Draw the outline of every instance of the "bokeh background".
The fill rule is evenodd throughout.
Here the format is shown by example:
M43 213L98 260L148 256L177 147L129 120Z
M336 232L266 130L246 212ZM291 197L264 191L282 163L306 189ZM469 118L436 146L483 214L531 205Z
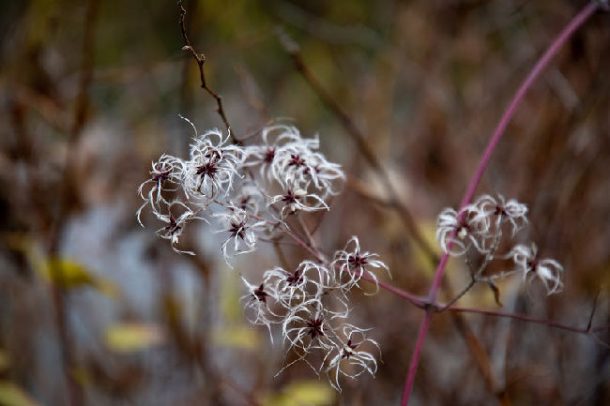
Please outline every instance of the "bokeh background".
M219 253L223 237L207 226L192 229L185 242L199 252L196 257L179 256L155 236L152 217L144 230L136 223L137 186L147 179L151 161L163 153L185 155L192 131L178 115L189 117L200 130L223 126L212 99L200 89L197 65L182 49L178 9L174 1L59 0L1 1L0 11L0 405L63 405L71 400L90 405L397 404L422 311L383 291L374 296L353 295L353 317L356 324L373 327L369 335L380 343L384 355L377 376L344 381L340 395L304 365L295 365L274 379L276 373L291 357L278 340L271 345L266 330L247 325L240 303L240 273L253 280L278 261L272 248L264 247L228 268ZM342 164L349 176L344 192L332 202L333 210L322 218L311 216L311 223L321 222L315 238L328 253L343 246L349 237L358 234L367 250L378 252L392 269L392 284L419 294L427 292L434 266L395 210L392 196L356 146L339 117L317 95L278 40L278 28L293 38L309 71L365 137L427 242L435 248L434 223L440 209L457 205L489 135L519 82L554 36L585 2L502 0L384 1L186 0L187 24L193 46L208 57L205 69L210 87L223 96L227 115L237 137L253 134L273 118L293 123L306 135L319 134L327 158ZM585 327L597 296L593 326L608 326L610 261L610 13L598 13L574 36L527 96L492 161L479 191L514 197L529 205L531 225L524 236L537 242L544 255L558 259L565 267L565 292L548 298L540 287L512 279L499 284L504 309ZM415 404L560 404L601 405L610 403L610 358L608 329L600 328L594 337L506 319L478 315L436 315L416 380ZM482 308L499 309L489 288L480 285L459 303ZM452 261L446 288L456 292L469 281L465 264ZM308 254L285 246L284 255L295 265Z

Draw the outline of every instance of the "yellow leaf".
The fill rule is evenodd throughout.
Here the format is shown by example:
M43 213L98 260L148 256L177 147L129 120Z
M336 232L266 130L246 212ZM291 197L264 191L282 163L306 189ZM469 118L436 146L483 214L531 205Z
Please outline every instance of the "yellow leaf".
M107 328L105 335L105 341L107 346L113 350L120 352L133 352L143 350L159 344L163 342L165 338L163 332L159 326L155 324L133 323L119 323Z
M440 249L436 240L436 226L435 222L426 220L418 222L418 228L424 241L426 242L429 247L433 249L436 255L440 257ZM413 248L414 262L417 268L415 269L424 270L427 275L432 276L436 268L436 264L432 264L427 254L417 243L413 243Z
M215 345L224 347L248 350L256 350L260 345L260 335L251 327L243 325L241 326L226 327L218 329L213 332L213 341Z
M38 404L24 391L19 387L13 383L5 381L0 381L0 405L9 406L34 406Z
M35 245L33 241L23 234L13 233L5 237L6 244L10 247L21 252L26 255L32 267L40 277L51 283L55 283L60 282L64 288L70 289L74 288L87 287L93 288L99 292L111 298L115 298L119 296L120 292L119 288L112 282L91 273L87 270L85 266L73 260L66 258L44 258L40 248Z
M278 394L274 394L266 396L261 403L265 406L322 406L334 403L336 392L330 386L319 381L309 380L301 380L293 383L287 386Z
M84 265L70 259L62 258L51 258L43 262L38 262L35 267L39 274L47 280L53 283L61 283L63 287L70 289L85 287L90 287L95 289L101 293L113 298L118 296L119 290L117 286L111 282L95 275L89 272Z
M1 349L0 350L0 373L1 373L9 368L10 364L10 359L9 354L5 351Z
M85 367L76 367L78 368L73 368L71 371L71 375L76 382L83 386L86 386L92 383L93 379L90 375L88 371Z

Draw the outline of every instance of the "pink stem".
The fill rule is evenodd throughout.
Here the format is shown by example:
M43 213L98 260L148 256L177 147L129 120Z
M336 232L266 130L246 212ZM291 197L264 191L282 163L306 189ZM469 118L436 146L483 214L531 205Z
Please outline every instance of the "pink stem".
M509 318L520 321L549 327L570 332L584 334L589 334L608 329L610 326L586 327L577 327L568 325L552 320L538 318L523 314L506 312L494 310L489 310L476 308L464 307L454 305L447 307L447 304L436 302L432 303L427 301L427 297L422 297L403 290L388 283L380 281L378 283L379 287L409 302L418 308L426 310L431 309L438 313L449 312L476 314L486 316L504 318ZM373 279L364 275L363 279L371 283L376 283Z
M421 297L396 287L391 284L381 281L376 282L365 274L363 275L363 279L371 283L375 283L381 288L399 297L408 301L417 307L421 308L425 308L429 305L426 297Z
M585 23L595 12L599 6L599 2L589 2L567 25L558 35L535 65L519 87L503 114L494 131L474 173L469 183L460 205L461 209L468 205L471 201L491 158L511 119L523 100L526 93L550 61L564 45L573 33ZM404 387L401 405L406 406L411 395L418 366L433 312L428 308L420 325ZM431 304L435 301L449 258L448 254L444 254L439 261L428 295L428 300Z
M460 313L469 313L495 317L508 318L525 322L542 325L553 328L575 333L590 334L592 330L591 328L583 328L566 325L562 323L550 320L537 318L522 314L510 313L500 311L488 310L473 308L454 306L452 306L447 310Z

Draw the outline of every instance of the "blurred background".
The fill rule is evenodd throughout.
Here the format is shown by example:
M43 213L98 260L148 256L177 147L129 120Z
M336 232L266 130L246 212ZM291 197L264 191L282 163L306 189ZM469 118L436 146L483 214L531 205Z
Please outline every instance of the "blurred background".
M398 404L422 311L384 291L375 296L353 295L353 323L374 328L368 334L380 343L383 356L377 376L344 381L340 395L303 364L273 375L295 356L286 353L279 340L271 344L266 330L248 325L238 298L243 294L239 273L253 280L279 262L270 246L237 261L232 271L219 255L223 236L204 226L192 229L184 242L199 253L194 257L178 255L153 233L158 225L147 216L145 230L136 223L135 212L141 204L136 188L149 177L150 163L163 153L184 156L193 131L178 115L189 117L200 130L223 126L212 98L201 90L196 62L184 51L175 1L60 0L0 1L0 405L118 404L124 405L326 405ZM236 138L254 133L272 119L287 119L309 137L319 133L323 152L349 174L344 192L332 202L333 210L322 219L313 214L312 223L322 221L315 238L328 253L343 246L352 235L359 235L364 248L379 253L392 270L392 284L421 295L427 292L434 268L436 216L442 208L457 205L495 123L522 78L555 35L586 1L492 0L384 1L185 0L186 22L194 48L207 56L205 70L209 86L221 95ZM528 95L493 158L479 191L513 197L529 206L531 225L524 237L536 241L543 255L558 259L565 267L565 292L548 298L539 286L509 280L499 284L504 310L558 321L571 326L586 327L597 296L593 326L609 325L610 243L610 14L598 13L573 37ZM610 405L610 359L608 330L600 327L594 337L506 319L444 313L434 318L416 381L414 404L561 404ZM389 193L328 101L323 101L277 38L278 27L294 39L307 70L358 130L385 169L397 193ZM450 263L444 299L468 283L468 270L459 260ZM480 285L462 299L460 304L498 310L491 289ZM416 241L404 213L395 209L396 197L408 209L423 238ZM297 248L284 247L284 254L293 265L308 255Z

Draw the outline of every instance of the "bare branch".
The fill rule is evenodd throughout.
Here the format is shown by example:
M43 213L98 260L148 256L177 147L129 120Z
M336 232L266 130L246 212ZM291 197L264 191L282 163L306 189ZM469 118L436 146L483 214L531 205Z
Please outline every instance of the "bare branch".
M222 96L217 93L208 86L206 79L204 67L206 60L206 56L202 53L197 52L192 45L187 32L185 20L186 14L186 10L183 5L183 1L179 0L178 5L180 13L179 23L183 40L185 44L182 48L183 51L189 52L198 65L201 87L206 92L215 99L217 106L216 112L218 113L226 128L229 133L231 138L234 143L239 143L233 133L232 128L229 122L224 109L222 100Z
M98 5L97 0L89 0L86 6L84 31L82 39L81 55L78 90L74 106L74 115L72 124L69 132L66 158L59 189L59 203L57 207L55 219L49 234L48 249L48 258L52 260L58 256L65 224L71 210L76 190L73 177L76 155L74 151L86 123L89 109L89 89L93 79L95 30ZM70 405L78 405L83 403L83 395L81 386L72 373L76 367L67 314L68 304L64 271L58 261L49 261L50 272L52 276L53 283L51 287L54 310L59 338L63 372L66 378Z
M601 292L599 289L593 301L592 309L591 310L586 329L589 333L591 331L592 325L592 324L597 307L597 303Z
M367 142L365 136L350 117L318 80L306 64L300 52L298 45L284 32L279 29L278 36L283 47L290 56L297 71L301 75L324 104L337 118L355 144L358 150L382 182L390 197L390 207L396 210L405 226L417 245L421 248L431 263L436 264L439 258L432 247L426 241L419 229L410 211L401 200L397 191L390 179L389 175Z

